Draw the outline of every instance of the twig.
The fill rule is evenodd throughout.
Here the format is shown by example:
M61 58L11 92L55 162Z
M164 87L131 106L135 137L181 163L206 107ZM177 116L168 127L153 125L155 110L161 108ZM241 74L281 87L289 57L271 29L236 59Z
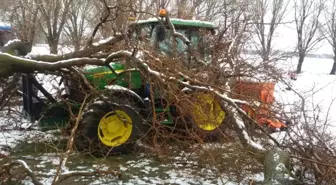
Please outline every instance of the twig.
M57 184L59 184L65 180L71 177L82 176L88 176L88 177L100 175L108 175L110 174L117 177L117 178L121 178L122 174L120 172L114 171L113 171L96 170L91 172L83 171L79 171L67 173L63 173L58 179Z
M82 115L84 107L85 107L85 103L87 99L87 97L86 95L84 100L85 101L83 101L78 114L75 124L71 132L71 133L70 137L68 141L66 153L62 154L61 156L60 163L58 167L54 178L52 184L53 185L57 184L59 180L59 174L61 173L62 167L64 167L66 164L70 154L73 148L73 144L75 139L76 132L79 124L79 121Z
M317 160L310 159L296 156L294 155L290 155L290 157L305 161L307 161L317 164L324 166L334 168L332 169L336 169L336 165L329 164L317 161Z
M24 170L30 178L31 178L34 185L43 185L42 183L38 181L35 174L29 167L25 161L21 160L16 160L9 163L9 164L4 167L7 168L8 173L9 173L12 167L17 165L23 167Z

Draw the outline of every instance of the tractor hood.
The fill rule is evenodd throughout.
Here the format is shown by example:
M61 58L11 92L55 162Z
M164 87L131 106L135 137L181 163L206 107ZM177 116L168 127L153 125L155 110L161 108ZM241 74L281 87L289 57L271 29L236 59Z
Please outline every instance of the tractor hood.
M141 76L139 71L125 72L125 68L124 64L118 63L110 63L110 66L113 68L114 72L112 70L105 66L88 66L84 67L84 71L83 72L85 77L91 82L93 86L99 89L104 89L109 85L114 84L129 88L134 89L140 88L142 82L141 80Z
M86 76L89 75L99 75L103 74L112 73L112 72L108 67L104 66L103 66L88 65L84 67L84 73ZM124 65L120 63L110 63L110 66L118 73L123 71L124 69Z

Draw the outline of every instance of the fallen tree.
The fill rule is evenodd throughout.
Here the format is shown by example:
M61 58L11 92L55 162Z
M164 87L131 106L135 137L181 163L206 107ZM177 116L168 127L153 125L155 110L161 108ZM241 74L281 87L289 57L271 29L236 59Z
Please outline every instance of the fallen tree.
M186 98L180 93L180 89L186 89L193 92L201 92L214 95L221 103L221 107L225 112L229 119L228 124L232 125L234 131L241 144L249 155L254 158L260 163L264 165L264 184L303 184L304 180L294 172L291 163L290 155L292 152L289 148L279 143L269 134L247 113L242 109L240 105L248 105L252 106L252 101L248 101L240 99L234 98L233 86L238 77L246 77L255 79L254 75L261 72L259 66L253 66L248 63L238 59L238 53L233 52L232 48L237 47L235 39L215 46L222 46L222 52L217 53L219 59L221 55L226 55L225 59L211 61L210 65L198 60L198 69L191 70L184 63L180 62L181 57L168 57L160 55L153 49L148 46L137 43L133 48L119 47L128 41L118 34L102 44L95 45L79 51L62 55L36 55L16 56L5 53L0 53L0 77L4 79L14 74L23 73L38 73L57 72L61 75L65 73L73 73L83 79L91 91L96 90L85 79L81 72L81 67L85 65L108 66L112 62L125 62L130 69L138 70L152 83L154 83L165 90L167 94L173 95L176 100ZM264 145L269 142L264 143L257 138L251 135L249 131L251 125L263 130L268 139L272 140L272 146L266 148ZM67 160L67 156L72 150L73 141L80 117L73 117L77 120L71 135L67 150L59 167L59 171L64 166ZM267 76L277 76L274 74L269 74L277 69L262 71ZM176 37L182 37L182 40L189 45L190 41L179 34L175 34ZM54 183L63 178L61 173L54 178ZM13 164L27 165L21 162L14 161ZM28 174L35 182L34 178L29 172ZM302 143L295 143L298 147ZM334 169L334 166L329 166L330 169ZM7 101L11 96L6 96ZM315 170L321 175L321 171ZM319 164L314 163L313 167ZM175 88L178 84L179 88ZM302 150L305 151L304 146Z
M278 150L281 146L274 146L274 149L266 149L259 143L251 138L248 133L246 125L251 123L260 126L242 110L238 104L248 104L250 103L239 99L230 98L230 90L228 87L229 79L224 79L225 83L222 85L214 83L209 83L209 77L202 78L193 72L187 71L183 65L176 64L174 68L169 68L169 64L177 61L173 59L162 58L151 51L138 46L137 50L143 53L142 57L137 55L134 51L120 50L112 52L105 58L98 58L92 57L105 47L101 45L81 51L72 53L61 56L49 55L39 56L19 57L4 53L0 53L0 64L2 68L0 72L0 76L7 77L12 74L19 73L25 73L68 70L70 72L73 67L85 65L87 64L105 66L114 61L119 61L125 58L133 62L132 67L138 69L155 83L159 82L161 85L165 85L167 89L171 89L177 84L182 88L187 88L193 91L204 92L213 94L221 101L221 105L223 109L230 118L231 123L242 145L251 156L257 159L260 163L264 163L265 169L265 184L270 184L273 180L277 180L281 184L285 176L284 174L289 174L289 160L288 155ZM213 73L214 65L202 71L204 74ZM114 37L108 44L116 43L118 37ZM279 172L279 166L282 166ZM215 74L221 76L223 74ZM68 146L72 147L72 143ZM71 149L69 148L67 155ZM282 156L277 158L274 156Z

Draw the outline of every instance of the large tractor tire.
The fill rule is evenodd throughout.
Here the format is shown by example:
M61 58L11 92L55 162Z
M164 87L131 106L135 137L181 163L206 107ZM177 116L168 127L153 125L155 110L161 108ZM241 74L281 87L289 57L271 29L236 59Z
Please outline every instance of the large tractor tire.
M145 136L147 127L135 104L128 98L109 97L110 101L106 101L99 98L89 105L84 113L80 122L75 143L78 151L96 156L105 156L132 152L136 146L136 143L140 138Z
M224 137L224 133L223 132L225 128L226 113L221 107L220 103L212 94L204 93L195 93L197 94L192 94L187 105L188 109L183 113L182 121L188 135L198 140L206 142L211 141L217 141Z

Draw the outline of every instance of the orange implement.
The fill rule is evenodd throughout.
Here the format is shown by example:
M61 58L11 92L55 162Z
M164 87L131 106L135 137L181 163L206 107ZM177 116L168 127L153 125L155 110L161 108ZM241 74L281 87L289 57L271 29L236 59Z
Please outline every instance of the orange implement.
M275 84L273 83L264 83L252 82L238 81L236 85L233 89L236 96L238 96L237 98L243 99L246 100L250 99L259 100L264 103L269 104L270 104L274 102L274 90Z
M267 124L270 128L282 128L287 127L287 125L278 120L273 118L274 117L270 108L271 105L274 101L274 93L275 83L262 83L254 82L238 81L235 87L233 89L235 99L236 98L252 102L256 100L259 104L254 107L247 105L241 105L241 108L253 119L261 125Z

